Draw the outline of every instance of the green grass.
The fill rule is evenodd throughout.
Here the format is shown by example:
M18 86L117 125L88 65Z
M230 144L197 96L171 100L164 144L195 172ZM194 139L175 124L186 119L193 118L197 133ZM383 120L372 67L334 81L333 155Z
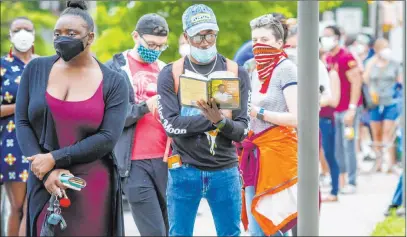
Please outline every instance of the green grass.
M372 236L406 236L405 225L405 218L399 217L393 213L392 214L392 215L388 217L383 221L377 224L375 229L372 234Z

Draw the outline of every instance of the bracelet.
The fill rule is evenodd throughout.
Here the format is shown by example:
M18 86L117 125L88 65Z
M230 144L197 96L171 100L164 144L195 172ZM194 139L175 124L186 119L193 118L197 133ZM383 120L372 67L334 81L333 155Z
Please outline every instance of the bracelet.
M226 118L222 117L224 118L215 124L213 125L219 129L222 129L226 124Z

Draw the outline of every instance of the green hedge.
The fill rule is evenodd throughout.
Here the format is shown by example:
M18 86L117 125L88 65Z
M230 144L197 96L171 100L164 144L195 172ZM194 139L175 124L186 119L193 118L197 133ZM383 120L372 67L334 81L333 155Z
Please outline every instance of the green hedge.
M375 229L372 234L372 236L406 236L405 225L405 218L399 217L397 216L393 213L392 215L388 217L383 221L377 224Z

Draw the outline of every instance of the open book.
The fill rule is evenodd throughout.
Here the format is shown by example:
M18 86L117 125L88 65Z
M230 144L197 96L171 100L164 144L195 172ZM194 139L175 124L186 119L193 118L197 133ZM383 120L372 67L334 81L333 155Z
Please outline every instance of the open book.
M180 76L180 86L179 84L180 97L182 106L193 107L197 107L197 101L201 100L208 101L212 98L214 98L219 109L236 110L240 109L240 81L232 72L226 71L218 71L211 73L208 77L186 70L185 73Z

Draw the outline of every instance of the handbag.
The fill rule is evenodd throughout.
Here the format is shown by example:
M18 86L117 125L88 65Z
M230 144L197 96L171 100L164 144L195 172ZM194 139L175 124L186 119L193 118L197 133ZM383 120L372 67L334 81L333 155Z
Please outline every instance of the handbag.
M365 83L363 83L362 86L362 92L363 104L364 108L369 109L373 109L377 107L378 105L374 103L373 98L371 96L369 88L367 84Z

